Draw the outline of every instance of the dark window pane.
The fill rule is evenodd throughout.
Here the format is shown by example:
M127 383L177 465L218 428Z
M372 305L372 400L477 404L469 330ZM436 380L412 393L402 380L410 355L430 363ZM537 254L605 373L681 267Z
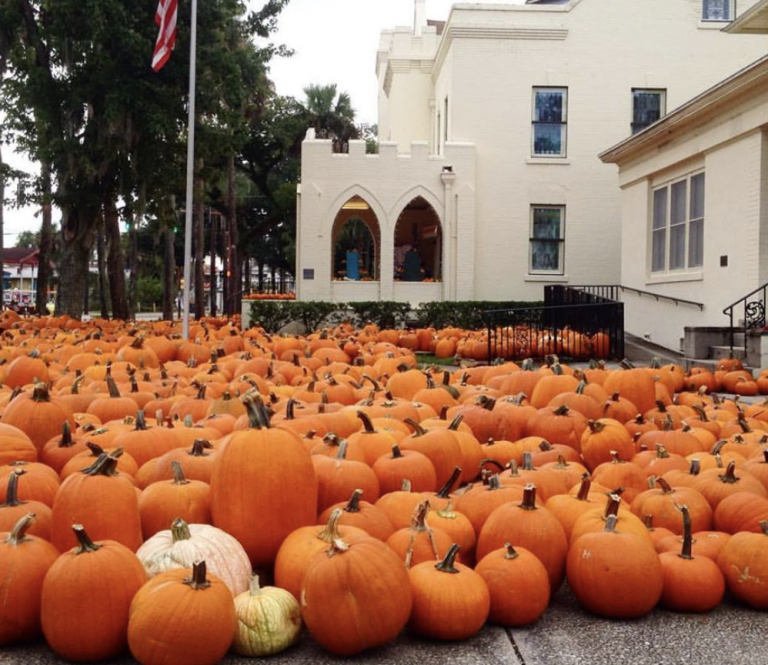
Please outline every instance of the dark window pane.
M564 151L564 140L565 126L560 124L536 124L534 127L534 155L561 155Z
M670 230L670 250L669 254L670 270L677 270L685 268L685 247L686 225L681 223L680 225L672 226Z
M561 242L556 240L533 240L531 243L531 271L558 271L560 268L560 250Z
M652 272L665 271L666 260L665 256L666 252L666 229L662 229L653 232L652 263Z
M699 219L690 222L689 228L690 228L689 246L688 267L690 268L703 266L704 219Z
M687 193L687 181L681 181L672 185L672 194L670 218L670 225L683 224L687 221L686 213Z
M691 177L691 219L703 218L705 214L704 212L705 202L705 177L704 173Z
M703 18L707 20L731 20L731 0L703 0Z
M654 194L654 206L653 229L658 229L665 228L667 223L667 197L668 191L666 187L655 191Z
M532 237L536 239L555 239L559 240L561 237L561 210L557 208L534 208L533 231Z
M564 121L564 91L536 90L534 114L534 121L539 122L558 123Z
M660 119L662 112L662 92L635 90L633 93L633 132L640 131Z

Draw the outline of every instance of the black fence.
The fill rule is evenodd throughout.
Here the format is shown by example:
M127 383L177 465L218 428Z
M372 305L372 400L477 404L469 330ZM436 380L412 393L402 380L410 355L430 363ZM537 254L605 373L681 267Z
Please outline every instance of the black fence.
M485 313L488 335L488 360L505 359L542 358L553 353L565 359L574 360L622 358L624 354L624 313L623 304L610 298L611 292L602 295L558 285L545 287L545 306L500 310L492 310Z
M295 293L296 288L296 284L295 280L291 278L285 279L271 279L267 277L260 281L255 279L252 283L251 293L276 294L284 294Z
M744 340L742 350L746 356L747 350L747 334L750 330L765 329L768 322L766 316L766 306L768 302L768 283L766 283L751 292L739 300L726 307L723 312L729 319L730 332L729 339L731 353L733 353L736 346L735 341L736 332L742 333Z

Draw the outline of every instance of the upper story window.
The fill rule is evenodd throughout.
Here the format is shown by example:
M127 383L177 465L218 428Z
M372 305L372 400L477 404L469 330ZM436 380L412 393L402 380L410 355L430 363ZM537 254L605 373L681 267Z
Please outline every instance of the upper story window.
M632 118L632 134L638 133L658 120L666 114L666 90L658 89L632 89L632 96L633 113Z
M702 0L702 20L723 21L733 21L735 11L734 4L734 0Z
M567 88L552 88L538 87L533 89L532 150L532 156L555 157L566 157L567 130Z
M660 273L700 269L703 265L704 220L705 212L705 173L699 172L653 190L651 273Z

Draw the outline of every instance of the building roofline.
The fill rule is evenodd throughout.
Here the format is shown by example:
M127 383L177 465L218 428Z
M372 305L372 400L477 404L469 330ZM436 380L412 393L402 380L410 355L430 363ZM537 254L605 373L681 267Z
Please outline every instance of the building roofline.
M740 16L723 28L723 32L734 34L764 34L768 33L768 27L760 27L759 23L761 19L768 25L768 0L761 0L748 9Z
M667 142L673 132L695 123L711 111L728 103L735 97L759 85L765 85L768 81L768 55L742 69L685 103L644 130L624 140L598 155L604 163L620 163L663 142Z

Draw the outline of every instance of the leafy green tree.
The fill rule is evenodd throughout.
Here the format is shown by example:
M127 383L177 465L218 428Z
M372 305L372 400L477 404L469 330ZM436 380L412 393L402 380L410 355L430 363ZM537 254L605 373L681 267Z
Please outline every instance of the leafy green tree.
M18 234L15 245L18 248L34 248L39 247L40 241L40 232L25 230Z
M333 139L337 151L343 151L349 140L358 138L359 130L355 123L355 113L349 94L345 92L338 92L336 83L328 85L310 85L304 89L305 99L302 104L310 125L314 127L317 138Z

